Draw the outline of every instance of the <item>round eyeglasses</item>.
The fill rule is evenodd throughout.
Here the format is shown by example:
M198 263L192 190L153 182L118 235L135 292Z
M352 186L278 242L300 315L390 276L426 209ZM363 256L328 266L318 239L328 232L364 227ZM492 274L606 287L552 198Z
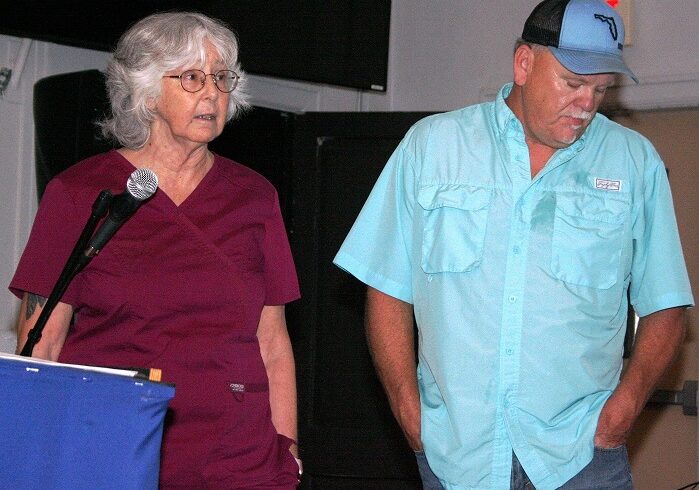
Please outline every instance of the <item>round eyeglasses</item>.
M201 70L194 69L184 71L181 75L167 75L162 78L174 78L179 79L182 87L185 91L193 93L200 91L204 87L207 77L211 76L217 89L222 92L226 93L230 93L236 88L239 78L238 74L230 70L220 70L215 73L207 74Z

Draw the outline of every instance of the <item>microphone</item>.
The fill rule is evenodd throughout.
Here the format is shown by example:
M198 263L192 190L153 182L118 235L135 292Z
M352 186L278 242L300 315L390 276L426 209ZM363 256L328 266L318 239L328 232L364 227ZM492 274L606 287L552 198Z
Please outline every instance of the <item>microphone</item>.
M151 169L141 168L134 171L128 178L125 191L113 197L108 215L100 227L88 243L87 247L84 252L84 257L91 258L96 255L113 236L123 223L133 215L143 202L152 196L158 188L158 177Z

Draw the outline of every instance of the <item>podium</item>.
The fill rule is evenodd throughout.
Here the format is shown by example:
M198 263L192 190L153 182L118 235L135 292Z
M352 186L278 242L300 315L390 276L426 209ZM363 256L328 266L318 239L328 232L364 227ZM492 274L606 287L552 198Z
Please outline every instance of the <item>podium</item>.
M174 397L175 390L173 386L139 378L136 371L106 369L57 363L0 353L0 488L19 490L83 490L145 490L158 488L160 453L164 420L169 400Z

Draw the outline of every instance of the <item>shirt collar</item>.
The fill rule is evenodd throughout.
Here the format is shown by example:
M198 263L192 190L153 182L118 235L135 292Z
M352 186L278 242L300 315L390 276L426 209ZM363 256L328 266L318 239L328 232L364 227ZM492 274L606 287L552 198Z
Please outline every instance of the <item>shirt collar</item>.
M516 117L505 101L511 92L513 85L512 81L504 85L500 90L495 100L495 121L501 137L505 137L509 128L514 124L515 127L519 126L521 132L523 132L521 125Z

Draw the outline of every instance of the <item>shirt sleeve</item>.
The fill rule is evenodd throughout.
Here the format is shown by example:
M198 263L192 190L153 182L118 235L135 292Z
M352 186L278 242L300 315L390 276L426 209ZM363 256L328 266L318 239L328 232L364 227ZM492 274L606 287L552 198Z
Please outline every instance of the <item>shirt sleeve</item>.
M631 273L631 303L639 316L644 316L663 309L685 306L692 306L694 302L682 250L667 173L658 155L653 151L658 163L649 168L644 179L643 196L633 224L634 228L634 256Z
M265 236L263 246L265 269L264 275L266 288L265 305L278 305L290 302L300 297L299 285L286 231L280 209L278 198L275 191L274 201L271 212L265 223Z
M412 221L415 191L414 160L409 150L410 140L410 132L390 157L344 242L333 260L335 264L368 285L398 299L409 303L413 302L412 281L412 266L411 253L413 249L413 232Z
M50 295L90 215L90 210L79 209L65 187L59 179L53 179L46 188L38 209L29 239L9 287L12 293L21 298L24 292L30 292L46 297ZM68 287L61 299L62 302L74 305L77 287L74 281Z

